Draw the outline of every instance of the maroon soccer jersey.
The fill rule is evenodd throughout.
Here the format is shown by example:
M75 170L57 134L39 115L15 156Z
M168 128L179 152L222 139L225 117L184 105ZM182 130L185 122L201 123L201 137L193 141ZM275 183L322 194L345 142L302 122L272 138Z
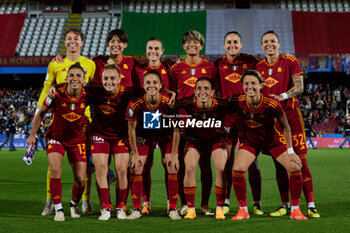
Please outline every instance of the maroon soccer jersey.
M243 94L243 88L241 82L241 77L244 70L251 69L255 69L258 60L255 56L241 53L236 61L232 62L228 59L226 55L216 60L215 63L218 69L218 75L216 78L220 85L221 90L220 96L225 99L234 95Z
M166 129L162 124L162 116L172 114L172 110L168 104L169 99L166 95L160 94L160 98L158 103L152 107L146 102L146 94L136 99L131 101L130 101L125 115L125 119L129 121L137 121L136 131L136 135L145 138L158 138L163 137L168 135L172 135L172 128L169 124ZM155 128L151 126L153 124Z
M195 84L197 79L201 77L206 77L214 79L216 72L216 68L214 64L203 58L200 63L196 64L187 64L184 60L180 63L173 65L170 70L170 74L172 82L171 87L173 91L178 91L178 100L193 95L194 91Z
M102 86L96 87L87 87L86 91L88 95L87 98L88 102L93 108L93 113L91 129L93 134L96 134L106 139L116 139L127 136L127 124L125 120L125 112L127 107L130 100L130 95L123 86L119 85L119 90L115 95L111 96L106 95Z
M125 87L132 87L136 85L137 85L135 78L133 76L133 72L135 61L131 56L122 56L122 58L117 64L118 67L120 71L121 81L121 85ZM102 73L104 69L107 64L107 62L110 58L109 56L105 55L101 55L97 56L92 59L95 63L96 65L96 69L94 79L95 82L102 82Z
M168 71L164 64L160 63L159 65L155 67L151 66L146 63L139 63L135 66L135 70L137 77L139 87L143 88L143 78L145 73L150 70L154 69L158 70L158 71L161 76L163 83L163 88L168 89L169 89L169 82Z
M289 90L293 85L293 78L299 75L302 75L303 73L302 69L298 61L294 56L290 56L280 55L275 63L267 63L266 58L257 64L256 68L260 73L265 80L263 88L263 93L266 95L272 94L279 95ZM297 98L294 97L289 99L282 101L282 105L284 109L290 108L294 108L299 106Z
M212 98L212 106L208 109L200 109L197 104L197 102L189 99L185 99L181 101L181 105L178 110L179 118L180 120L184 121L185 129L185 136L188 138L197 139L200 141L207 141L214 140L218 139L228 133L224 128L224 118L225 114L230 112L229 106L226 101L216 98Z
M241 123L239 127L238 126L240 141L243 142L248 142L253 145L257 145L262 147L266 146L275 140L279 140L277 133L275 129L275 119L280 117L283 113L282 107L279 101L273 98L266 97L261 93L261 100L258 106L253 109L248 103L245 95L241 95L233 98L232 102L235 108L239 115Z
M52 101L48 96L43 103L46 108L52 107L53 118L48 130L45 135L45 139L53 139L62 142L71 141L69 142L73 143L85 142L85 135L83 132L83 128L85 121L85 117L84 113L86 108L86 93L83 87L80 97L70 97L67 92L67 83L63 86L58 88L54 94L56 96Z

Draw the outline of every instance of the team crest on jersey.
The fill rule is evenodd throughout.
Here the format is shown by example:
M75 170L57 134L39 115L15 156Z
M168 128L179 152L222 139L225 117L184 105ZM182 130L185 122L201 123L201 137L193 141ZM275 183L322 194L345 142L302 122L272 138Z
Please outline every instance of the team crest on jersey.
M282 72L282 68L280 67L279 66L277 72Z
M242 76L236 73L233 73L225 77L225 79L233 83L236 83L240 81L241 77Z
M251 128L256 128L262 126L262 124L255 121L251 119L249 120L244 120L244 123Z
M116 110L108 105L100 105L99 108L104 114L108 115L113 113L117 111Z
M183 83L192 87L195 87L195 82L196 84L197 78L196 77L192 77L188 79Z
M124 69L128 69L128 65L126 64L124 64L123 67Z
M162 74L166 74L166 72L163 68L161 71Z
M201 73L204 73L205 75L206 71L204 68L203 68L202 67Z
M279 82L280 81L278 81L275 79L271 77L270 77L264 81L266 82L262 84L270 88Z
M72 112L71 112L67 114L62 114L62 117L68 121L71 122L73 122L81 118L82 116L76 113Z
M85 108L85 104L83 103L81 103L80 106L80 108Z
M143 113L143 128L146 129L160 129L161 127L161 114L159 110L155 111L148 111Z

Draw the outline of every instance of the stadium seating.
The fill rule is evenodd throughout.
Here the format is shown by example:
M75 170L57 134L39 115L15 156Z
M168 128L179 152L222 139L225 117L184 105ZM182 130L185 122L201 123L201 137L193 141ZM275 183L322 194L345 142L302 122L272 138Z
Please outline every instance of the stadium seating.
M8 14L21 13L26 12L28 3L27 1L1 1L0 6L0 14Z
M128 7L126 7L127 10L132 12L153 13L157 13L186 12L202 10L205 10L205 1L203 0L185 0L187 1L182 0L178 0L172 1L166 0L160 1L162 0L130 0Z

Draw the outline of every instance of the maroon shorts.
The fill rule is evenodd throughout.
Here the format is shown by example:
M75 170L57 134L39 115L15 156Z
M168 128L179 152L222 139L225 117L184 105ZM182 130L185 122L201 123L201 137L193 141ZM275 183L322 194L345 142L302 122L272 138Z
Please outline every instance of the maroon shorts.
M47 154L53 153L54 152L59 153L63 156L64 156L66 151L67 151L67 156L70 163L81 162L85 162L87 161L86 156L86 146L85 142L77 143L64 142L60 142L56 140L51 139L47 139Z
M128 147L126 145L126 141L127 139L122 138L110 139L106 139L98 135L93 135L92 140L91 153L94 154L101 153L106 154L110 154L110 153L114 154L129 153Z
M161 138L157 138L151 139L147 138L137 137L137 146L138 152L140 156L146 156L148 155L150 150L154 150L154 148L158 145L159 149L160 147L161 153L162 155L169 154L172 152L172 136L165 136Z
M270 154L271 155L276 159L283 153L287 151L287 149L286 145L282 142L278 140L276 140L274 141L265 145L257 145L251 144L248 142L244 142L240 144L239 149L244 149L250 152L256 156L257 156L262 152L266 154Z
M223 137L218 138L218 139L210 141L200 141L196 139L186 138L186 142L185 151L189 148L193 148L197 150L201 155L211 155L211 153L217 149L226 149L226 145L227 145L226 141L224 137Z
M307 154L307 146L306 141L304 124L302 116L300 110L298 107L294 109L289 109L285 110L285 113L289 124L291 129L292 138L293 144L293 148L296 154L298 155ZM278 123L277 125L277 129L280 136L281 140L285 140L284 137L283 133Z

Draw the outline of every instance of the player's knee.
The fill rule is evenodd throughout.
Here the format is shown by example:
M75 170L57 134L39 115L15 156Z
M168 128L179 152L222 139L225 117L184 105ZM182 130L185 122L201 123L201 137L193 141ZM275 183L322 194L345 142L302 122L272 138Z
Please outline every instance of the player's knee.
M51 177L55 178L59 178L61 175L61 167L57 165L58 166L52 165L51 168Z
M300 171L302 167L301 165L294 162L291 162L290 164L289 171L291 172Z
M246 171L246 169L243 165L239 164L234 164L233 169L235 171Z
M185 173L189 175L190 176L194 175L195 174L196 166L193 164L186 164Z

